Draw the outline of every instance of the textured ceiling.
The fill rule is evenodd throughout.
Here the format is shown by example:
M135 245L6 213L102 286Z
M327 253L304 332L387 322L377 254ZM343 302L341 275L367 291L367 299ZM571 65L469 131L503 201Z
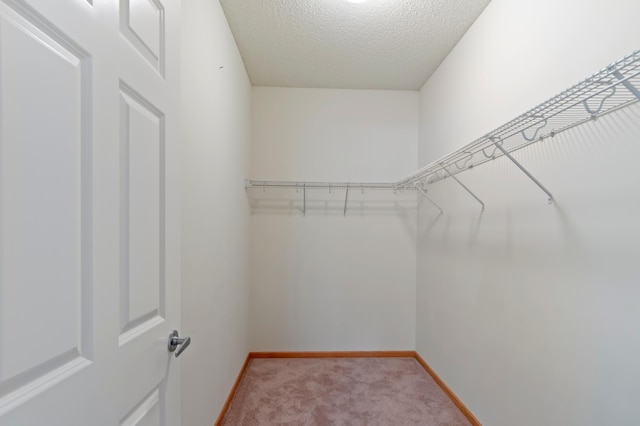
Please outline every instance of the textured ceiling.
M363 3L351 3L345 0L220 0L222 6L237 43L253 85L268 86L366 89L419 89L447 55L491 0L369 0Z

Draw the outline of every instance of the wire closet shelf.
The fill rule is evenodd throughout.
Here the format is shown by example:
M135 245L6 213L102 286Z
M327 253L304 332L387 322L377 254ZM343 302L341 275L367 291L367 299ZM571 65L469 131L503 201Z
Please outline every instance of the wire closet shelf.
M244 183L247 188L340 189L392 190L396 191L417 190L426 196L425 187L451 176L484 206L480 200L454 176L458 173L472 169L489 161L505 156L524 172L527 176L547 194L550 204L553 198L550 192L518 162L510 154L529 145L553 137L562 132L640 101L640 49L597 72L579 83L544 102L505 124L459 149L431 163L398 182L388 183L342 182L264 181L248 180Z

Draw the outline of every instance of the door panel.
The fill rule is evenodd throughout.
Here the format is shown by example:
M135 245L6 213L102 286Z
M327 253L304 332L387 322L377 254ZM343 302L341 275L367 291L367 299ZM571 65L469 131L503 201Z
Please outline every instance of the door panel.
M0 159L1 163L0 186L0 356L1 401L15 402L48 388L89 362L92 350L91 208L90 189L86 183L90 181L90 166L83 155L89 147L90 94L88 90L87 55L63 34L48 26L28 10L15 10L0 2Z
M178 111L179 99L179 4L177 0L0 0L0 426L74 425L180 425L179 362L167 350L169 331L180 328L180 267Z
M164 43L165 38L164 15L164 8L159 0L120 0L120 28L123 35L146 61L163 76L164 74L164 52L165 48Z
M160 390L156 388L146 397L124 418L118 423L122 426L162 426L162 414Z
M120 297L122 333L120 337L121 344L143 331L163 320L165 315L164 270L164 115L149 102L124 83L121 83L121 184L122 231L121 264L122 281Z

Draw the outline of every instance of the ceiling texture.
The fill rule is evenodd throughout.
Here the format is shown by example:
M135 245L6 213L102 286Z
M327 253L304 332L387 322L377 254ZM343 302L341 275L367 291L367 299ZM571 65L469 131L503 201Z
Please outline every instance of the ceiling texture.
M360 3L353 3L346 0L219 0L222 6L243 59L252 84L258 86L364 89L418 90L441 63L491 0L370 0Z

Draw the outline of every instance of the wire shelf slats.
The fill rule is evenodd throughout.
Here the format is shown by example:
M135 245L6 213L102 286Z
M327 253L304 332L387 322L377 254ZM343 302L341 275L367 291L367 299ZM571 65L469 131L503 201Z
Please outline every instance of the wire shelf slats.
M425 187L446 178L451 177L464 188L484 207L482 201L457 179L455 175L501 157L506 157L511 161L548 195L550 203L553 198L551 193L520 164L510 154L531 144L551 138L562 132L618 110L640 102L640 50L637 50L557 95L548 99L530 110L461 148L431 163L398 182L387 183L363 182L349 182L265 181L247 180L245 184L246 188L274 188L303 190L306 205L306 190L345 190L345 215L349 190L376 190L417 191L426 197Z
M508 154L534 143L547 139L576 126L640 101L640 49L614 63L602 69L591 76L494 130L486 135L426 166L399 182L398 186L412 186L417 182L426 181L430 184L487 162L506 155L494 144L498 143Z

